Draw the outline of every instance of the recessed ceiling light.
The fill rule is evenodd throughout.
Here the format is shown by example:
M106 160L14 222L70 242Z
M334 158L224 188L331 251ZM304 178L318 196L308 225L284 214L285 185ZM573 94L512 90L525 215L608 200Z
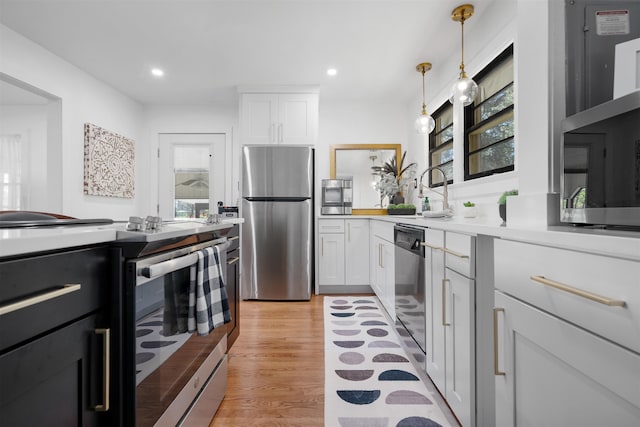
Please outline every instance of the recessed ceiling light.
M164 76L164 72L162 69L156 68L152 68L151 70L151 74L155 76L160 77Z
M333 68L329 68L327 71L327 75L332 76L338 75L337 74L337 69Z

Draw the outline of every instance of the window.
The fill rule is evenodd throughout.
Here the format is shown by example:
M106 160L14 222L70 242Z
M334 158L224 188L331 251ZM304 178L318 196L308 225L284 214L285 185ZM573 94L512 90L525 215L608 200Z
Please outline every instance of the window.
M435 122L435 128L429 137L429 166L436 166L445 171L448 183L452 182L453 176L453 107L449 102L445 102L432 116ZM431 171L429 175L429 187L440 186L443 182L443 175L437 171Z
M514 170L514 120L513 45L511 45L478 74L474 78L479 87L479 92L477 100L465 109L465 180L473 179L498 173Z

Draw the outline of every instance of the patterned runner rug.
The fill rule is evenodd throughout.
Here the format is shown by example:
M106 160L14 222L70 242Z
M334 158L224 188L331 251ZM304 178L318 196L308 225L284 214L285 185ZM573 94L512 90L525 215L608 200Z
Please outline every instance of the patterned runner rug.
M424 427L451 426L431 393L423 382L401 345L397 334L376 297L332 297L324 296L325 365L325 427Z

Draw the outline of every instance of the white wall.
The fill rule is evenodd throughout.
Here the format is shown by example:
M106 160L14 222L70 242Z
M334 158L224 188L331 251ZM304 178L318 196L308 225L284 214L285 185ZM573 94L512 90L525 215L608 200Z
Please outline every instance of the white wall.
M157 151L159 139L158 135L162 133L225 133L227 138L227 147L232 148L229 152L226 173L231 173L232 178L230 186L226 192L225 203L232 205L236 204L240 196L238 184L240 177L240 142L236 140L234 132L238 125L238 108L234 106L150 106L144 112L144 134L149 146L148 166L145 170L148 186L147 190L150 196L146 208L148 213L156 212L158 181L157 157L154 155Z
M0 38L2 42L2 60L0 64L0 72L61 99L61 133L62 137L61 152L48 154L57 159L48 172L52 177L59 173L62 178L60 213L83 218L101 217L125 219L130 215L145 213L148 203L146 193L140 190L150 187L143 172L144 160L148 158L145 147L147 143L142 137L141 128L142 106L74 66L6 27L0 24ZM83 195L84 171L84 124L89 122L132 139L136 142L136 168L135 195L133 199L112 198Z

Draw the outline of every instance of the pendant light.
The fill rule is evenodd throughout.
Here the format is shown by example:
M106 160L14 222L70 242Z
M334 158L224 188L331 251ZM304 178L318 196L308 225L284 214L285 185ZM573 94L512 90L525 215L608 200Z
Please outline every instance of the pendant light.
M425 87L424 80L425 72L431 70L432 64L428 62L424 62L426 63L421 63L416 66L416 70L422 74L422 109L421 113L416 120L414 125L415 129L418 134L426 135L432 132L435 127L435 122L431 115L428 115L426 111L425 96Z
M450 101L453 105L455 99L459 100L464 106L467 106L474 102L478 92L478 85L470 78L467 75L464 68L464 22L474 14L474 7L468 3L455 8L452 12L451 17L455 22L460 22L461 26L461 57L460 72L458 80L454 84L451 93Z

